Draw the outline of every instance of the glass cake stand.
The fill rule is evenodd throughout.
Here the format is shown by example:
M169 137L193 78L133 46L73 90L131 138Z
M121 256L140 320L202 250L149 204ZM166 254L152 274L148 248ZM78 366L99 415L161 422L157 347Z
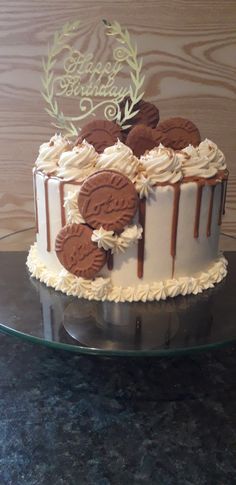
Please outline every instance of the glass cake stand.
M236 341L236 324L235 320L236 308L235 290L236 286L236 252L226 252L225 254L229 262L229 272L225 280L212 289L208 290L197 296L190 295L167 299L166 301L146 303L121 303L89 301L68 296L47 287L30 276L25 265L27 255L26 251L16 252L0 252L0 330L5 333L45 345L79 353L112 356L168 356L221 347ZM19 235L9 236L9 242ZM32 232L32 242L34 237Z

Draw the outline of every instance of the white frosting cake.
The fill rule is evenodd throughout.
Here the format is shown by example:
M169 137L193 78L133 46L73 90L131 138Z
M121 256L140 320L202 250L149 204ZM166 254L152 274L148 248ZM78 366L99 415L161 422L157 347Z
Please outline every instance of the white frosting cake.
M74 146L60 135L55 135L51 140L40 147L34 170L34 184L37 233L35 243L30 249L27 264L32 275L48 285L67 294L96 300L125 301L154 301L191 293L196 294L221 281L226 274L226 261L218 248L220 229L226 194L227 173L224 155L213 142L206 139L197 147L189 146L178 152L161 145L147 152L139 159L135 156L130 148L118 140L116 144L107 148L100 155L85 139L79 146ZM117 233L101 226L91 229L91 242L107 254L107 261L94 277L87 279L66 269L61 263L54 246L62 226L87 224L78 208L78 197L84 181L94 173L110 170L121 173L132 182L138 195L138 208L131 222Z

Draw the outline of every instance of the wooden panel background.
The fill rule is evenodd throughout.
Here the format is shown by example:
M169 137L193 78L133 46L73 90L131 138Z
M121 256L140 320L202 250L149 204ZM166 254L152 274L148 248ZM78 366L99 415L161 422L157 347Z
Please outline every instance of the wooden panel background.
M68 20L81 19L84 25L81 31L81 39L92 36L95 23L103 18L116 19L123 25L127 26L138 45L138 50L144 61L143 69L146 75L145 98L156 104L160 110L162 118L181 115L191 119L198 125L203 136L215 140L226 154L230 172L226 214L222 230L227 233L236 236L236 164L234 159L236 148L236 0L193 0L120 1L50 0L1 0L0 11L0 197L0 236L34 225L31 169L40 144L52 135L53 129L50 125L48 116L44 110L45 104L40 94L41 58L47 51L47 44L51 41L53 33ZM4 239L0 245L1 249L16 249L28 244L27 232L15 239L14 245ZM229 239L223 244L231 248Z

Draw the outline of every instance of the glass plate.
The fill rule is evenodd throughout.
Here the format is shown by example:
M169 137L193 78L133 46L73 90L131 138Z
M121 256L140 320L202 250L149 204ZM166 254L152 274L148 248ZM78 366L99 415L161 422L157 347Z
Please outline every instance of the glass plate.
M220 347L236 341L236 300L235 296L236 278L236 252L226 252L225 254L229 262L229 273L223 282L197 296L191 295L172 298L159 302L118 303L89 301L68 296L47 287L30 276L25 265L27 252L0 252L0 331L39 343L80 353L94 354L112 356L169 356Z

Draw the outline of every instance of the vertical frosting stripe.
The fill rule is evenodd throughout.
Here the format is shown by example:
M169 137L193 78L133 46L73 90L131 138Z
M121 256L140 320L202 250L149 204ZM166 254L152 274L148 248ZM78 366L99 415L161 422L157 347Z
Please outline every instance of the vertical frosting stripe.
M65 208L64 205L64 181L61 181L60 179L59 186L60 197L61 215L61 224L63 228L66 224Z
M196 209L195 217L194 230L194 238L198 238L199 236L199 230L200 218L201 208L202 194L203 186L199 183L201 182L197 182L197 190Z
M34 198L35 216L36 231L37 235L39 231L38 222L38 210L37 193L37 182L36 177L37 173L35 168L33 171L33 182L34 194Z
M227 193L228 179L228 174L227 174L224 180L224 196L223 211L223 215L225 214L226 198Z
M147 199L143 198L139 200L139 209L138 220L143 229L142 237L143 238L138 241L138 265L137 272L138 278L142 278L143 277L144 265L144 259L145 239L145 230L146 210L146 200Z
M209 237L211 236L211 232L212 214L213 210L214 196L216 186L214 185L211 186L211 191L209 207L208 217L207 226L207 237Z
M176 251L177 231L178 225L179 205L180 197L180 184L178 183L174 185L173 186L174 191L173 206L172 224L171 237L171 246L172 266L172 279L174 275L174 273Z
M49 206L49 200L48 187L49 177L45 177L44 181L45 193L45 201L46 219L46 225L47 243L47 251L50 252L51 250L51 244L50 229L50 225Z

